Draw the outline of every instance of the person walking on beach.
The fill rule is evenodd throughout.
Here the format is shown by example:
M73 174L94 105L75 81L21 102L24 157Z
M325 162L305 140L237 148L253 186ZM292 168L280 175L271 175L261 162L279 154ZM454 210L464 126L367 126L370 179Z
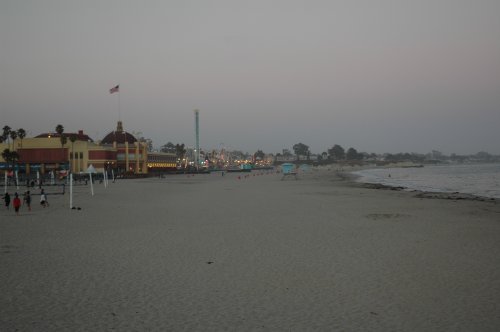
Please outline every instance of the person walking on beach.
M31 197L29 189L24 195L24 199L23 199L28 208L29 211L31 211Z
M17 216L18 214L19 216L19 210L21 205L21 201L17 193L15 193L15 198L13 200L13 206L15 210Z
M43 188L41 191L40 199L40 203L44 208L49 206L49 204L47 200L46 194L45 193Z
M6 192L3 198L5 203L5 205L8 211L10 204L10 195Z

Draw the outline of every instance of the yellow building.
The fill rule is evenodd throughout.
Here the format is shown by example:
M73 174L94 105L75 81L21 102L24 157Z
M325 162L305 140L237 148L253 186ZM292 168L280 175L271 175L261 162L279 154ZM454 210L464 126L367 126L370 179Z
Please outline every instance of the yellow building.
M87 168L91 165L99 172L108 169L113 169L116 174L124 173L135 174L147 174L149 170L175 170L176 164L175 154L157 153L148 153L146 144L137 140L133 135L123 130L122 122L118 121L117 129L107 134L101 142L95 142L81 130L76 133L62 133L67 138L67 142L63 147L61 144L60 135L56 133L44 133L32 138L16 139L14 143L14 149L19 155L19 159L16 164L16 168L22 173L28 174L38 171L42 174L54 170L70 170L74 173L86 172ZM5 149L12 149L12 144L5 142L0 144L1 152ZM9 167L0 155L0 169L6 169ZM77 139L73 142L69 140L72 136Z
M85 172L91 163L97 170L104 170L103 163L100 156L103 155L110 157L111 161L116 152L112 149L96 144L89 136L80 131L77 133L66 133L62 134L67 138L67 144L61 145L60 135L52 133L44 133L32 138L16 139L14 142L14 149L18 154L17 168L20 172L29 174L35 171L39 171L43 174L49 171L62 169L67 170L72 169L74 173ZM1 147L2 151L7 148L12 149L12 144L7 145L4 141ZM70 136L76 136L76 142L70 141ZM6 160L0 159L4 164Z

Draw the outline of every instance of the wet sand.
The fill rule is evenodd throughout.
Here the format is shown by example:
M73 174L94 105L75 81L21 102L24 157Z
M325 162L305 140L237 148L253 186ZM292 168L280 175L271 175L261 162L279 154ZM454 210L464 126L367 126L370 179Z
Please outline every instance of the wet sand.
M93 198L88 187L76 186L74 204L82 210L69 210L69 195L49 195L50 207L42 210L34 196L32 213L22 209L20 217L2 207L0 214L0 331L114 330L121 331L219 331L223 330L302 331L389 331L499 331L498 304L500 300L500 204L493 202L418 197L412 192L370 189L350 184L330 170L301 174L298 180L280 181L281 175L216 174L117 181L106 189L97 183Z

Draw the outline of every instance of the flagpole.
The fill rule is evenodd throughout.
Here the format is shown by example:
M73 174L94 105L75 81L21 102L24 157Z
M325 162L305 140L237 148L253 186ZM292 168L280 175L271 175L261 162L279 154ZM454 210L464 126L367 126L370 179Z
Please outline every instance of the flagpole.
M121 121L121 110L119 109L121 109L120 105L121 107L120 103L121 105L120 100L120 90L118 90L117 93L118 97L117 95L118 101L118 120Z

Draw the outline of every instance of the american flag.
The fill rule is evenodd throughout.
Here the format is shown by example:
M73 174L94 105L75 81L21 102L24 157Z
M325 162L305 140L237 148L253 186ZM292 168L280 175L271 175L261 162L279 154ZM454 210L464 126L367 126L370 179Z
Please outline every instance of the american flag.
M116 92L119 92L119 85L116 85L116 86L112 88L109 90L110 94L112 94Z

